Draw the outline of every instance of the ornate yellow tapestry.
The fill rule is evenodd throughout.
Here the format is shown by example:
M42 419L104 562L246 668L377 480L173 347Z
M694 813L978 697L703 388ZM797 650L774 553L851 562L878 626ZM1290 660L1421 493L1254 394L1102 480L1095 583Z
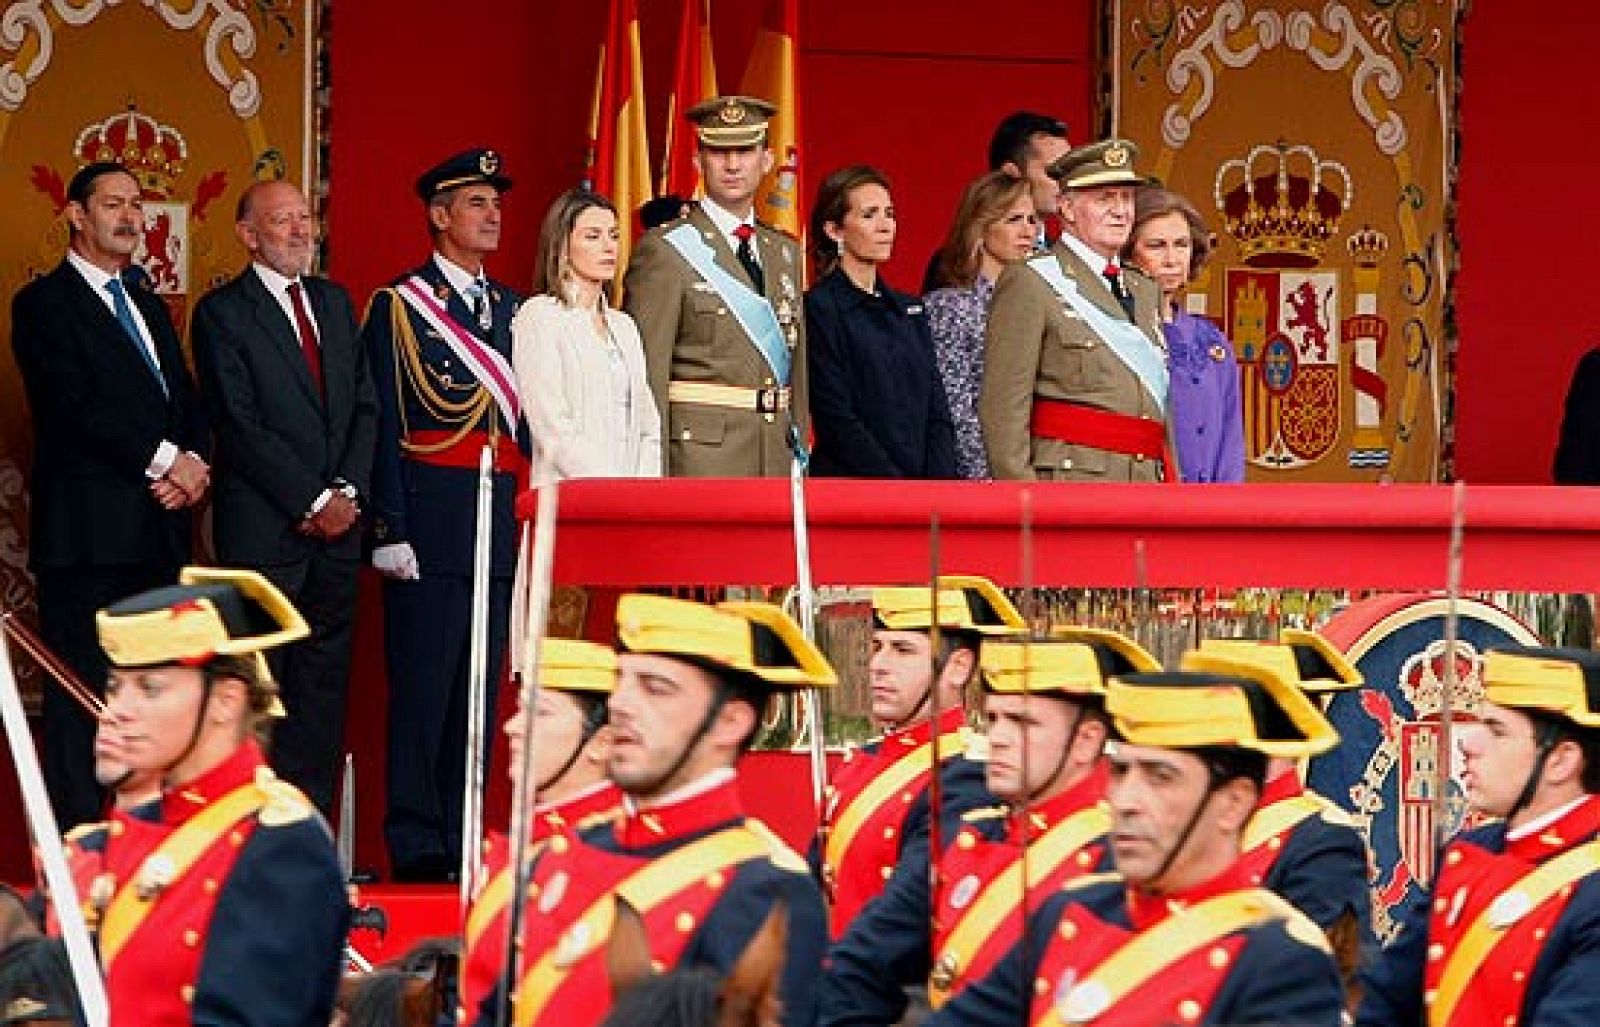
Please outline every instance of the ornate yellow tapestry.
M22 284L54 267L66 253L65 188L76 169L93 160L118 159L135 171L143 187L147 237L137 257L168 302L182 335L195 298L242 267L246 258L233 233L234 207L241 190L255 178L285 177L305 184L314 172L313 62L316 55L316 0L9 0L0 19L0 194L8 199L0 228L0 327L8 344L0 347L0 605L9 610L32 606L32 582L25 572L27 539L26 484L33 443L28 409L10 347L10 298Z
M1452 245L1449 220L1453 161L1459 0L1221 0L1217 2L1111 0L1108 31L1115 86L1111 103L1114 131L1140 143L1143 169L1190 199L1213 226L1216 246L1207 267L1189 293L1189 310L1214 318L1232 341L1239 359L1248 477L1274 481L1434 481L1442 474L1451 336L1447 332Z

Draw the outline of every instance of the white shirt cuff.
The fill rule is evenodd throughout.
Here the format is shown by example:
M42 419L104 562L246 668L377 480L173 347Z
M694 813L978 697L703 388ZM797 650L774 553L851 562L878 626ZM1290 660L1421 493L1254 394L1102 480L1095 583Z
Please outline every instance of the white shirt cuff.
M331 499L333 494L332 490L325 488L314 500L305 516L305 520L316 516L327 504Z
M145 472L147 477L152 480L158 480L165 476L172 466L180 452L174 443L168 440L163 440L159 445L152 458Z

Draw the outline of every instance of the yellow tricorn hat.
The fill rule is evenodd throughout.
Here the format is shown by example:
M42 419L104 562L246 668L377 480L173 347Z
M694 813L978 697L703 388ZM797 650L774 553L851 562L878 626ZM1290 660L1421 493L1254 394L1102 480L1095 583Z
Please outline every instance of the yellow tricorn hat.
M1180 671L1115 677L1108 683L1107 710L1120 737L1135 745L1182 749L1220 747L1245 749L1273 757L1299 759L1325 752L1336 745L1339 737L1327 720L1298 688L1261 664L1195 651L1185 654Z
M733 149L762 144L766 139L769 121L777 112L776 106L763 99L739 95L729 95L706 99L685 111L685 117L695 125L698 139L703 146L710 148Z
M1600 727L1600 653L1584 649L1528 647L1498 647L1486 651L1482 675L1486 700L1498 706L1549 713L1561 717L1581 727Z
M546 638L540 643L539 666L539 687L563 691L608 694L614 690L617 666L616 654L613 649L589 641L561 638Z
M939 628L944 631L960 631L989 636L1017 635L1027 632L1027 623L1002 590L987 578L971 575L943 575L938 578L937 606ZM871 595L874 626L885 630L927 631L932 629L933 619L930 613L930 588L917 586L874 588Z
M786 613L770 603L726 601L715 606L649 594L628 594L621 597L616 611L620 651L671 656L706 663L753 678L773 690L797 690L812 687L831 687L838 683L837 675L825 657Z
M990 693L1058 695L1070 698L1101 699L1105 696L1106 686L1097 655L1090 646L1072 642L1011 640L1007 639L984 644L980 660L980 675L984 689Z
M263 575L251 570L192 566L182 569L178 585L150 590L120 601L96 613L96 625L101 646L112 666L128 668L176 664L200 668L220 656L254 656L260 687L273 694L268 714L281 717L284 713L262 651L308 637L310 628L285 595Z
M1157 672L1163 669L1159 661L1136 641L1113 630L1069 625L1055 626L1050 633L1053 639L1085 645L1095 652L1103 678L1124 674Z
M1337 648L1316 633L1297 629L1283 629L1278 643L1244 639L1206 639L1201 642L1200 651L1260 662L1299 687L1304 692L1318 696L1360 688L1364 683L1364 677Z

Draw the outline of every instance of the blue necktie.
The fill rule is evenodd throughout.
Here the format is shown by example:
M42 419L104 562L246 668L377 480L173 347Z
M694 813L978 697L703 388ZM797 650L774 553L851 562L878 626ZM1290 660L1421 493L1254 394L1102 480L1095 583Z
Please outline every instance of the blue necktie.
M114 311L116 317L137 351L158 382L165 396L167 392L167 386L159 367L142 339L122 282L118 277L114 276L107 281L105 287L112 297Z
M480 328L486 332L493 330L493 313L488 304L487 289L486 284L482 278L478 278L468 285L465 291L467 296L472 302L472 309Z

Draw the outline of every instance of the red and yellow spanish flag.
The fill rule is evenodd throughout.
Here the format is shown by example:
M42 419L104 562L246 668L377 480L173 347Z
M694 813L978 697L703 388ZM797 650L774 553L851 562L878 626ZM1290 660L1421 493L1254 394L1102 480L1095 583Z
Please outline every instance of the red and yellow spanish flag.
M763 17L741 85L740 93L768 100L779 109L769 124L768 141L775 156L774 169L763 181L756 197L757 218L798 237L802 236L804 224L800 208L800 118L797 83L798 37L798 0L763 0Z
M638 10L638 0L611 0L606 36L601 45L590 125L590 138L586 185L610 198L617 208L621 238L616 279L620 283L635 234L638 208L651 197L651 177L646 128Z
M695 134L683 120L683 113L701 101L718 95L710 25L710 0L683 0L674 83L668 106L665 139L665 152L658 195L674 195L686 198L695 197L701 194L699 173L694 161L697 142Z

